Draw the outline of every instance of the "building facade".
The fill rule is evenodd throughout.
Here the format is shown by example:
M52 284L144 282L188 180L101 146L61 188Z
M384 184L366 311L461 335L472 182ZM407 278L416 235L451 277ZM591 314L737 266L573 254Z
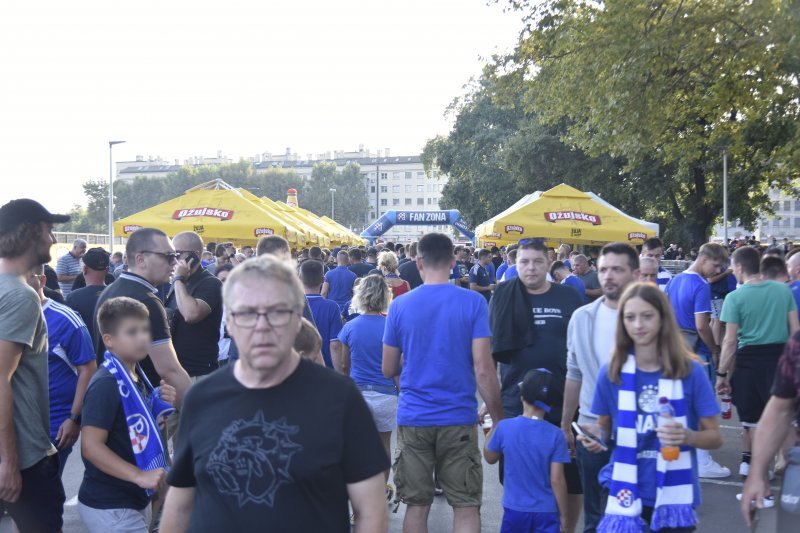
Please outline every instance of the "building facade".
M785 237L791 241L800 241L800 200L792 195L780 190L771 190L769 194L774 214L765 214L759 218L753 231L748 231L736 221L731 222L728 227L728 239L734 239L754 235L756 239L763 243L769 243L774 238L781 242ZM714 238L718 240L724 239L724 227L720 224L714 227Z
M321 163L335 163L339 172L348 164L355 163L360 166L369 205L364 215L362 227L351 228L358 232L389 210L416 211L440 211L440 201L443 189L448 180L447 176L434 169L427 176L420 156L392 156L390 149L380 150L375 153L361 148L355 152L328 152L315 157L310 154L303 158L287 149L286 154L276 155L265 153L249 158L256 172L266 172L270 169L279 168L293 171L306 181L310 180L314 166ZM117 163L117 180L131 180L136 177L164 178L180 169L177 159L173 165L159 158L150 158L146 161L137 157L137 161ZM399 242L409 242L417 239L427 232L437 231L452 234L452 228L448 225L444 226L432 225L428 226L395 226L385 233L384 239ZM229 163L233 161L219 153L217 158L191 158L183 163L189 165L211 165ZM303 200L301 190L299 200L301 207ZM335 194L347 194L344 190Z

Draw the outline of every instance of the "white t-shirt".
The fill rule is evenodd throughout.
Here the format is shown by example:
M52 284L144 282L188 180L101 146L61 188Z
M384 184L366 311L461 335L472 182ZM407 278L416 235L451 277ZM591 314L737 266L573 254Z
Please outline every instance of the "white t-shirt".
M617 309L610 308L604 303L600 303L595 319L593 338L593 346L601 365L609 362L612 349L613 349L616 337L617 319Z

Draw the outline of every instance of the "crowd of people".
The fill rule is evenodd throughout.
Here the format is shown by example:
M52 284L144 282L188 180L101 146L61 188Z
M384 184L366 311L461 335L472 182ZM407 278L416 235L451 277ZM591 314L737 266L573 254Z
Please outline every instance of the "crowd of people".
M453 510L453 532L480 532L484 461L499 464L504 532L574 532L582 515L585 532L694 531L701 499L700 479L732 476L710 453L723 444L720 421L733 403L743 428L740 475L748 480L738 499L746 522L757 509L778 507L780 532L797 526L800 477L800 322L800 253L775 243L764 252L753 243L704 244L689 267L673 276L660 262L679 251L652 237L638 250L624 242L582 251L528 237L501 249L456 245L444 234L429 233L412 243L293 250L281 236L263 236L255 248L206 242L194 231L170 236L152 227L130 234L123 253L110 254L81 240L50 269L54 225L68 221L31 200L15 200L0 208L0 501L21 532L60 532L65 496L60 475L78 439L84 471L77 502L84 526L91 532L202 531L387 531L390 505L405 505L404 532L425 532L434 497L441 493ZM776 472L784 473L783 499L777 503L768 482Z

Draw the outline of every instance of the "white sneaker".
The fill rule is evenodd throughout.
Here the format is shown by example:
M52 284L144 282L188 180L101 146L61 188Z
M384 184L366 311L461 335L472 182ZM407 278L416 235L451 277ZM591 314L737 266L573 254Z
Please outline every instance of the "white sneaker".
M775 502L774 495L769 495L763 499L762 503L764 509L769 509L774 508ZM735 498L740 502L742 498L742 494L738 493Z
M709 461L699 465L698 467L699 473L699 477L704 478L728 478L731 474L730 469L719 464L711 458Z

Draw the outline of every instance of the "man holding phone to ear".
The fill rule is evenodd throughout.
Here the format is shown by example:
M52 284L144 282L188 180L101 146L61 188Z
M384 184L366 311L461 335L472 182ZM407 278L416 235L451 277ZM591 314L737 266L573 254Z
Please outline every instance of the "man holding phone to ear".
M222 318L222 284L217 278L202 267L200 257L204 249L203 241L196 232L184 232L176 235L173 240L174 250L179 254L166 304L174 344L180 363L194 382L218 368L218 347L220 326Z

